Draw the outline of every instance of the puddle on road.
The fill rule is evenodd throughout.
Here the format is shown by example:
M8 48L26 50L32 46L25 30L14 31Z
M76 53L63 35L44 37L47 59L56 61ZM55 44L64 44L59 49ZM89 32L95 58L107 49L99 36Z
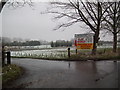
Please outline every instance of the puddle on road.
M94 73L94 74L96 73L101 74L105 72L107 72L105 73L113 71L117 69L117 62L109 61L54 61L40 60L35 61L37 62L31 61L29 61L28 66L30 62L31 63L30 65L34 67L34 66L39 68L39 66L42 70L43 68L45 69L49 69L53 70L57 69L58 70L62 69L63 71L63 69L66 70L70 70L79 72L90 73Z

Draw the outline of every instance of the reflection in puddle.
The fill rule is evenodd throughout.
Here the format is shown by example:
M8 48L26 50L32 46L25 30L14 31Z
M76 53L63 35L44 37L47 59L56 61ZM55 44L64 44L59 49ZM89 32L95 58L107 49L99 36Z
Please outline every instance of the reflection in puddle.
M70 68L70 62L68 62L68 68Z

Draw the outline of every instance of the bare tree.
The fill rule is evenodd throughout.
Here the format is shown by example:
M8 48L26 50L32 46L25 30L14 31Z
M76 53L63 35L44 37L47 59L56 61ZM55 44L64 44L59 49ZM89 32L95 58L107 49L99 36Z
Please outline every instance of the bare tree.
M47 12L50 13L54 13L58 15L54 18L58 19L65 18L69 19L69 21L64 23L57 26L56 30L61 28L64 27L68 27L74 24L84 22L84 24L85 24L94 32L93 47L92 54L94 55L96 54L98 39L99 41L99 36L102 20L103 22L103 15L105 14L109 6L105 8L107 9L103 9L103 5L104 7L106 4L105 2L98 2L100 1L94 2L90 2L88 1L84 2L81 0L69 0L69 2L51 2L51 3L54 7ZM60 11L62 10L57 11L53 10L57 8L62 9L63 9L63 12Z
M28 6L33 6L33 4L32 0L19 0L21 1L15 0L11 1L7 0L1 0L0 3L0 13L5 5L6 4L10 5L9 6L10 8L10 6L14 8L21 7L22 7L26 4L30 5Z
M113 4L107 9L107 13L104 18L105 21L104 26L103 28L107 30L113 34L113 52L116 52L117 50L117 37L120 31L120 1L118 2L108 2L108 6L109 4Z

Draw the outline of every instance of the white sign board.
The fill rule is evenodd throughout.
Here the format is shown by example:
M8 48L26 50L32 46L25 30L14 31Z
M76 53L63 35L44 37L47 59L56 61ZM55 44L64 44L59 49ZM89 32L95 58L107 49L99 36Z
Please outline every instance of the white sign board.
M75 34L75 45L77 49L93 49L93 34L91 33L89 34Z

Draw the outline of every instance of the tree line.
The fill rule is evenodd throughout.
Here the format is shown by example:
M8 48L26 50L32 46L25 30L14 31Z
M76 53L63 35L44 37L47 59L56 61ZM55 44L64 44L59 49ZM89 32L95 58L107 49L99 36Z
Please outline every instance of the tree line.
M40 41L29 41L21 42L17 41L9 42L4 42L4 41L1 43L5 46L34 46L41 45Z
M51 47L65 47L63 46L67 47L71 47L73 43L72 42L72 41L59 40L58 40L54 42L53 41L49 44L51 44Z

